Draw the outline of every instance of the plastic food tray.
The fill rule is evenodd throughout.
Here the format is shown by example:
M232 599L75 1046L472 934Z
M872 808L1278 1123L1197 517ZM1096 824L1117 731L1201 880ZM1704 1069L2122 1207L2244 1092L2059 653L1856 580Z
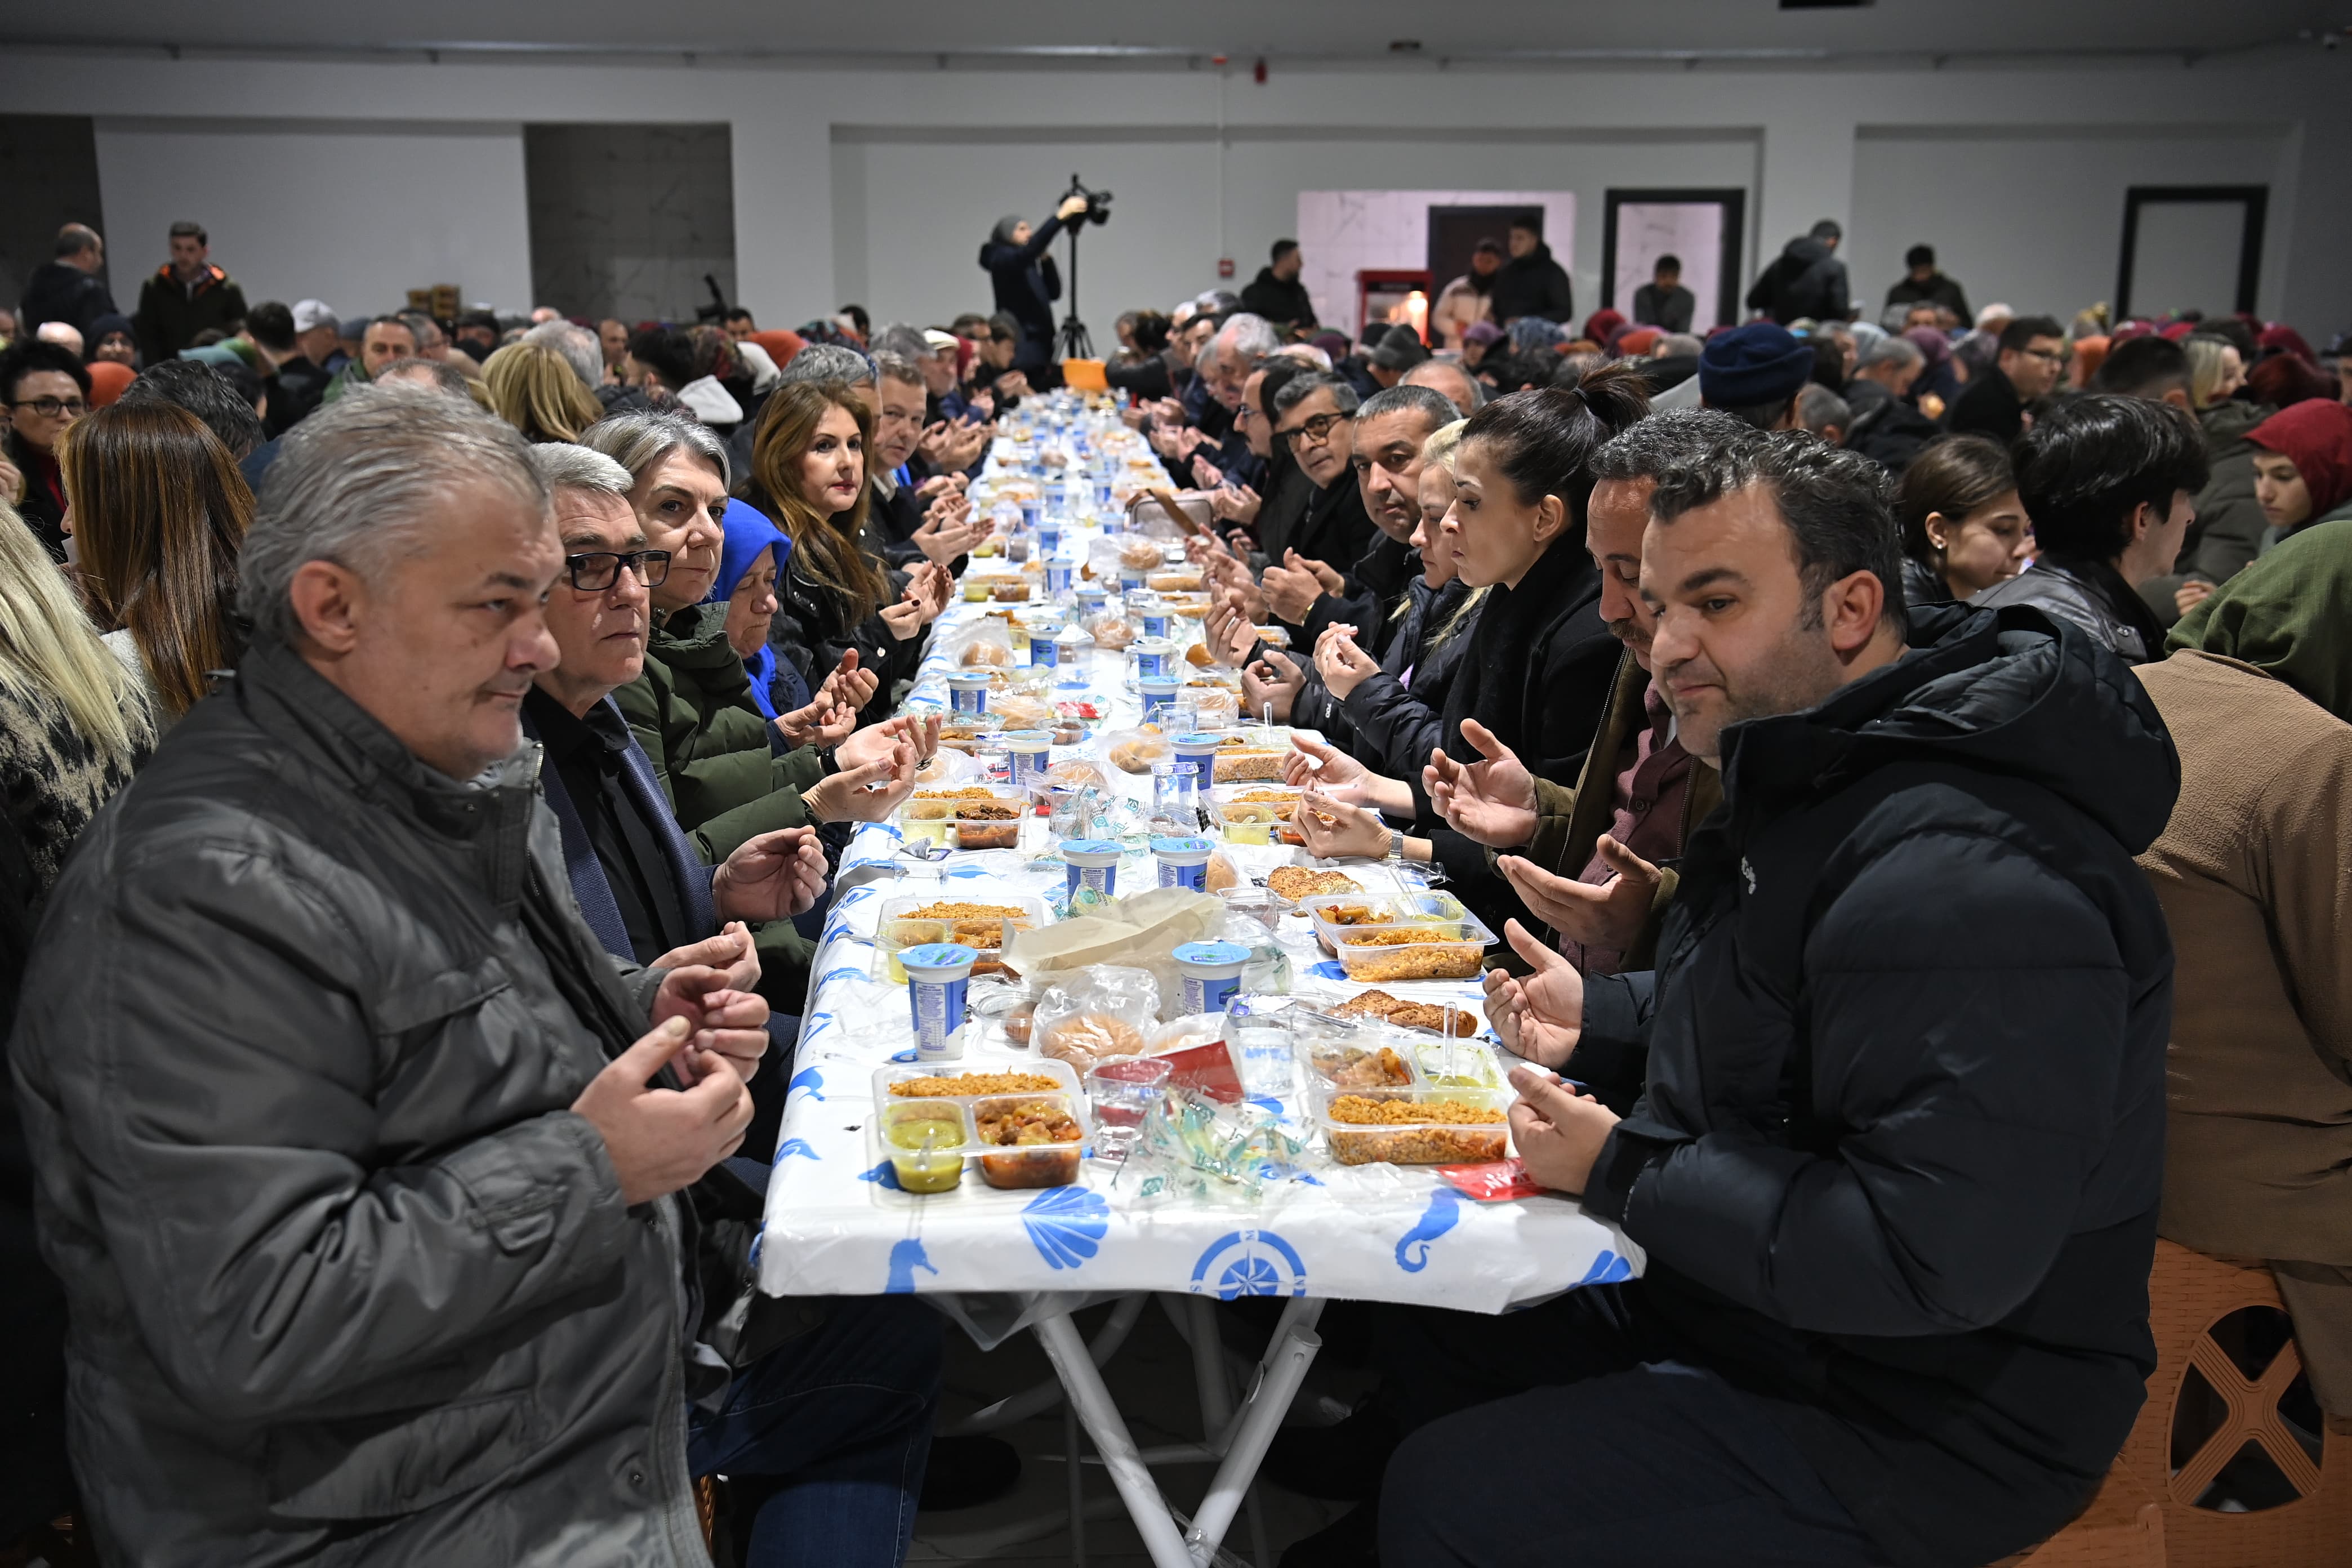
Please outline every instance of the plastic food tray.
M1472 1038L1454 1037L1450 1072L1445 1039L1374 1020L1334 1019L1326 1015L1312 1021L1321 1027L1294 1033L1294 1049L1312 1109L1319 1114L1334 1097L1353 1093L1376 1095L1407 1089L1441 1093L1507 1091L1500 1065L1488 1047ZM1391 1069L1401 1066L1406 1077L1402 1082L1351 1069L1385 1051L1394 1058ZM1341 1033L1331 1026L1353 1023L1357 1027Z
M1003 786L970 784L921 785L898 810L900 830L909 838L926 838L949 847L955 847L953 826L961 799L946 797L942 791L987 787L988 795L965 797L977 800L983 798L1014 806L1025 812L1028 801L1025 792ZM934 798L923 798L928 791Z
M929 942L957 942L979 951L982 957L972 972L975 976L1003 972L997 958L1012 930L1035 929L1052 920L1044 900L1032 896L1013 895L964 898L950 891L929 894L898 895L884 900L876 930L876 949L885 961L888 983L903 984L907 980L897 956L903 949ZM948 904L979 904L1020 910L1018 916L1005 918L991 934L972 921L915 914L916 910Z
M992 1187L1023 1189L1069 1184L1076 1181L1083 1152L1093 1133L1088 1107L1075 1073L1066 1064L1047 1058L994 1062L969 1060L928 1066L877 1068L874 1078L876 1109L868 1128L870 1144L879 1160L908 1152L889 1142L889 1127L906 1120L949 1120L940 1112L950 1110L962 1139L953 1152L980 1162L982 1179ZM1079 1131L1076 1139L1010 1146L986 1142L981 1130L992 1114L1026 1102L1046 1102L1070 1118ZM1060 1087L996 1093L909 1096L891 1093L891 1084L921 1079L965 1079L980 1074L1014 1074L1053 1079ZM950 1152L944 1140L933 1152Z
M1373 932L1421 927L1459 929L1463 940L1477 939L1483 946L1495 944L1498 938L1452 895L1441 892L1418 892L1393 897L1326 895L1311 897L1299 901L1299 912L1307 915L1325 951L1338 955L1339 943ZM1346 922L1330 917L1333 913L1352 909L1367 911L1371 918Z
M1481 972L1484 950L1496 939L1479 921L1345 928L1335 942L1335 954L1349 980L1374 984L1410 983L1414 981L1475 979ZM1411 935L1412 941L1367 942L1367 937L1393 937L1400 933Z
M1381 1163L1402 1164L1447 1164L1485 1163L1507 1158L1510 1144L1506 1111L1511 1097L1506 1092L1470 1089L1412 1088L1367 1090L1330 1097L1318 1106L1316 1120L1333 1162L1346 1166ZM1400 1121L1371 1124L1354 1123L1334 1115L1334 1111L1369 1104L1402 1106ZM1491 1113L1493 1120L1469 1122L1437 1121L1433 1108L1442 1105L1451 1110Z

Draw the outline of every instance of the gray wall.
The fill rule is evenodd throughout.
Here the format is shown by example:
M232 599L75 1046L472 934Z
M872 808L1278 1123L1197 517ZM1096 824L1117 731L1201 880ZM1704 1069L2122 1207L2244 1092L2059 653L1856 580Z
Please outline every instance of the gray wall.
M523 138L530 217L531 300L597 318L689 320L710 298L703 277L713 275L730 303L735 302L736 246L730 127L724 124L673 126L601 123L525 126Z
M175 206L193 203L221 241L223 210L270 218L226 265L245 274L274 246L299 247L303 291L328 298L423 221L480 259L450 280L510 309L532 302L520 126L599 118L730 127L735 245L741 297L767 322L793 322L840 306L857 287L878 320L983 303L985 281L973 261L985 221L1006 210L1042 211L1075 167L1119 191L1118 216L1088 251L1086 305L1098 330L1128 300L1108 293L1129 244L1127 288L1158 302L1214 284L1217 256L1230 255L1245 280L1272 237L1289 229L1298 188L1488 185L1579 192L1579 297L1596 299L1601 190L1654 183L1676 146L1708 137L1706 183L1748 184L1750 266L1822 216L1844 221L1858 291L1881 299L1909 242L1943 247L1973 295L2065 315L2112 292L2123 189L2144 162L2171 167L2201 145L2231 143L2275 174L2261 309L2323 336L2352 321L2352 212L2342 187L2352 147L2352 55L2200 67L2090 63L2062 69L1290 70L1265 87L1204 70L932 71L671 64L271 62L15 52L0 58L0 101L21 112L86 113L125 103L185 121L236 111L287 117L268 155L223 169L208 163L223 145L188 133L141 142L139 177L180 197L139 214L139 233L109 235L124 268L145 265ZM311 133L302 117L400 128L478 121L489 105L507 121L512 184L445 183L425 168L382 170L359 208L328 202L348 182L341 142ZM1884 127L1967 127L1974 138L1958 155L1879 132ZM881 124L941 149L927 159L912 142L836 142ZM100 125L109 218L119 230L118 176ZM1717 155L1748 157L1748 180L1717 178ZM992 162L960 148L992 142L1016 149ZM1532 164L1501 178L1502 157Z

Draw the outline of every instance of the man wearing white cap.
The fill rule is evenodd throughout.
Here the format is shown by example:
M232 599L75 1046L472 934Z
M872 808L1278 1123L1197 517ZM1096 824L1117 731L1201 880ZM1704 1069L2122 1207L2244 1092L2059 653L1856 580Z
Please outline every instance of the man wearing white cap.
M322 300L309 299L297 301L292 308L296 343L304 357L331 377L349 363L349 356L341 347L339 321L335 313Z

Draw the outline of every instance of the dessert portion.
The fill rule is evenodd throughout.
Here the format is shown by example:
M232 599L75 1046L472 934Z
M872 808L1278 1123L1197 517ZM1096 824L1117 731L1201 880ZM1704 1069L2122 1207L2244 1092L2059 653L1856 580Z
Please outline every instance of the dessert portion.
M1290 901L1322 894L1359 893L1364 890L1360 883L1342 872L1296 866L1276 868L1266 878L1266 887L1277 896Z
M1392 1025L1443 1033L1450 1032L1458 1037L1473 1037L1478 1030L1477 1016L1465 1008L1448 1009L1442 1005L1402 1000L1376 989L1362 994L1330 1010L1336 1016L1377 1017Z

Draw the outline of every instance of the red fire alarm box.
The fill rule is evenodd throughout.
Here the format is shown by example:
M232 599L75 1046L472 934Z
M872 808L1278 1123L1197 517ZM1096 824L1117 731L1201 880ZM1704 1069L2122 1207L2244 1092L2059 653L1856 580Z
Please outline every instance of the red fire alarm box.
M1232 258L1221 258L1217 264L1217 271L1220 279L1230 279L1235 276L1235 263Z

